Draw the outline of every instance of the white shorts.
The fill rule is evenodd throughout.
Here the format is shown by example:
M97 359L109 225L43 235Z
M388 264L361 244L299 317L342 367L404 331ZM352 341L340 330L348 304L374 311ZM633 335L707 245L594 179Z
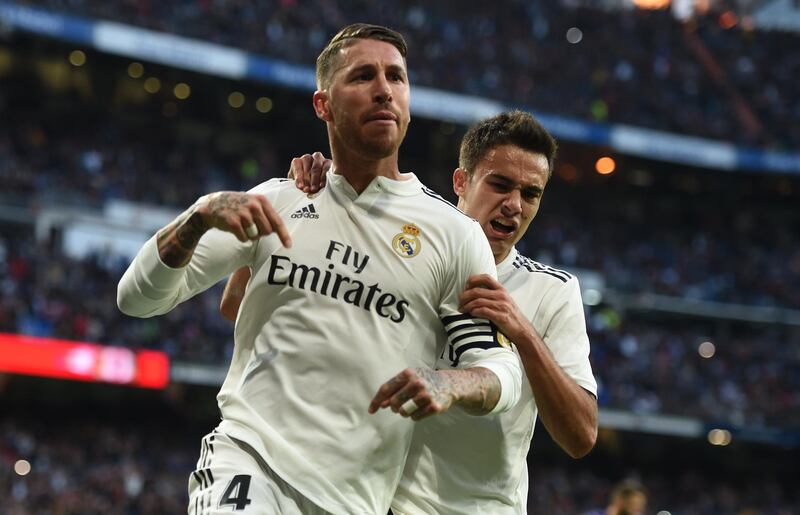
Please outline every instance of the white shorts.
M326 515L327 512L310 501L279 477L255 451L252 447L243 442L231 438L216 429L202 439L201 454L196 469L189 477L189 515L212 515L227 514L258 515Z

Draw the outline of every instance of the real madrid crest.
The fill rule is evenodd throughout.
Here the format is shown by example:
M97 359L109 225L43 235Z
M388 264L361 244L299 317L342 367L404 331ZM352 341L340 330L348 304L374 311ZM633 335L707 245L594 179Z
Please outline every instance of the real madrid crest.
M500 345L506 348L511 348L512 343L504 333L498 329L496 333L497 340Z
M411 258L416 256L419 254L421 247L421 243L419 236L421 231L414 223L404 224L402 228L402 232L393 237L392 243L392 247L395 252L402 257L407 258Z

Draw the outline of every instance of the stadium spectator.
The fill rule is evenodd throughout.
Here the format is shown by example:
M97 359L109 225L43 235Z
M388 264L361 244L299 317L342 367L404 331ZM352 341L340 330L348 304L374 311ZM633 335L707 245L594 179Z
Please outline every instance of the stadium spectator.
M647 492L643 485L637 480L631 479L626 479L615 486L611 493L608 506L603 509L591 510L584 515L644 515L647 505Z
M797 34L755 29L747 18L739 20L715 8L700 13L685 23L673 18L669 10L605 9L600 7L570 6L571 2L504 1L502 8L479 1L422 3L405 0L386 10L380 3L351 0L314 3L275 0L233 2L127 2L120 5L94 0L41 0L33 2L62 12L107 18L240 48L294 62L309 63L322 43L349 19L368 20L399 28L411 40L414 83L492 98L546 112L602 122L608 121L786 150L800 149L800 126L794 122L800 115L800 99L795 82L800 73L800 61L796 60ZM736 113L744 111L752 113L746 120Z

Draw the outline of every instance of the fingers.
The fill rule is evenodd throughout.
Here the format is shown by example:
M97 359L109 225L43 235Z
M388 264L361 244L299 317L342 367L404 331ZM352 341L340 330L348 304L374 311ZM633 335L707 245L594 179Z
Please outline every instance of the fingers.
M502 288L502 285L494 278L488 274L477 274L469 277L465 287L465 289L475 288L479 288L494 289Z
M283 221L283 220L274 208L263 195L255 195L255 197L259 203L266 220L269 224L270 231L264 234L277 233L280 240L285 248L289 248L292 246L292 242L290 234Z
M446 411L446 407L441 402L436 400L433 385L421 377L412 369L406 369L382 385L373 399L367 411L372 414L383 408L389 408L405 418L410 418L415 421Z
M296 188L303 190L304 186L304 178L302 173L300 173L302 170L302 161L303 157L309 155L307 154L298 158L293 158L290 163L290 167L287 176L288 179L294 179L296 184Z
M390 403L390 399L407 384L414 372L410 369L405 369L385 383L380 387L370 403L368 410L369 414L373 414L382 408L388 407Z
M313 193L325 186L326 177L325 176L331 165L331 161L326 159L323 154L318 151L311 155L312 161L309 171L308 183L310 191Z
M459 296L459 310L464 313L468 313L467 305L479 299L483 299L495 302L503 302L507 300L507 292L504 290L491 290L479 287L475 287L463 291Z

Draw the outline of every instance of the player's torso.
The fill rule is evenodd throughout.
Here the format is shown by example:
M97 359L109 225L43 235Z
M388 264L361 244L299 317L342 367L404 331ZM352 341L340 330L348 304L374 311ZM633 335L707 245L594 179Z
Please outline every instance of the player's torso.
M433 366L447 339L438 312L452 238L440 238L436 215L430 211L430 201L410 195L390 195L373 187L355 199L330 185L317 195L308 196L288 184L269 197L291 233L293 246L286 250L274 235L260 240L254 255L252 274L236 325L236 352L244 366L231 371L220 401L223 416L255 429L278 470L284 465L288 476L309 478L309 488L321 488L331 495L340 495L357 506L386 485L389 498L400 473L414 424L385 409L373 415L366 413L369 402L381 384L406 367Z
M529 450L538 411L529 382L524 378L520 400L510 411L495 416L473 417L457 409L418 423L409 457L409 464L416 462L416 469L407 466L400 488L400 497L436 499L436 503L423 509L432 509L444 513L475 512L508 513L523 513L524 505L520 505L519 494L520 481L525 477L526 457ZM554 285L551 280L516 268L498 266L498 278L511 295L515 302L537 330L543 333L550 316L545 305ZM446 363L440 361L439 366L446 367Z
M339 189L328 188L311 197L293 189L284 189L279 196L277 208L293 238L293 246L288 249L282 247L276 238L265 238L259 245L245 304L252 316L261 317L280 338L269 343L271 347L279 343L287 347L297 344L305 347L310 340L345 348L338 351L381 353L387 358L403 358L413 366L431 366L435 357L435 334L441 339L444 335L437 313L447 252L434 237L435 231L428 228L435 222L412 198L385 194L377 188L368 188L355 202ZM343 370L352 365L343 355L341 365ZM303 341L293 343L292 338L300 335Z

